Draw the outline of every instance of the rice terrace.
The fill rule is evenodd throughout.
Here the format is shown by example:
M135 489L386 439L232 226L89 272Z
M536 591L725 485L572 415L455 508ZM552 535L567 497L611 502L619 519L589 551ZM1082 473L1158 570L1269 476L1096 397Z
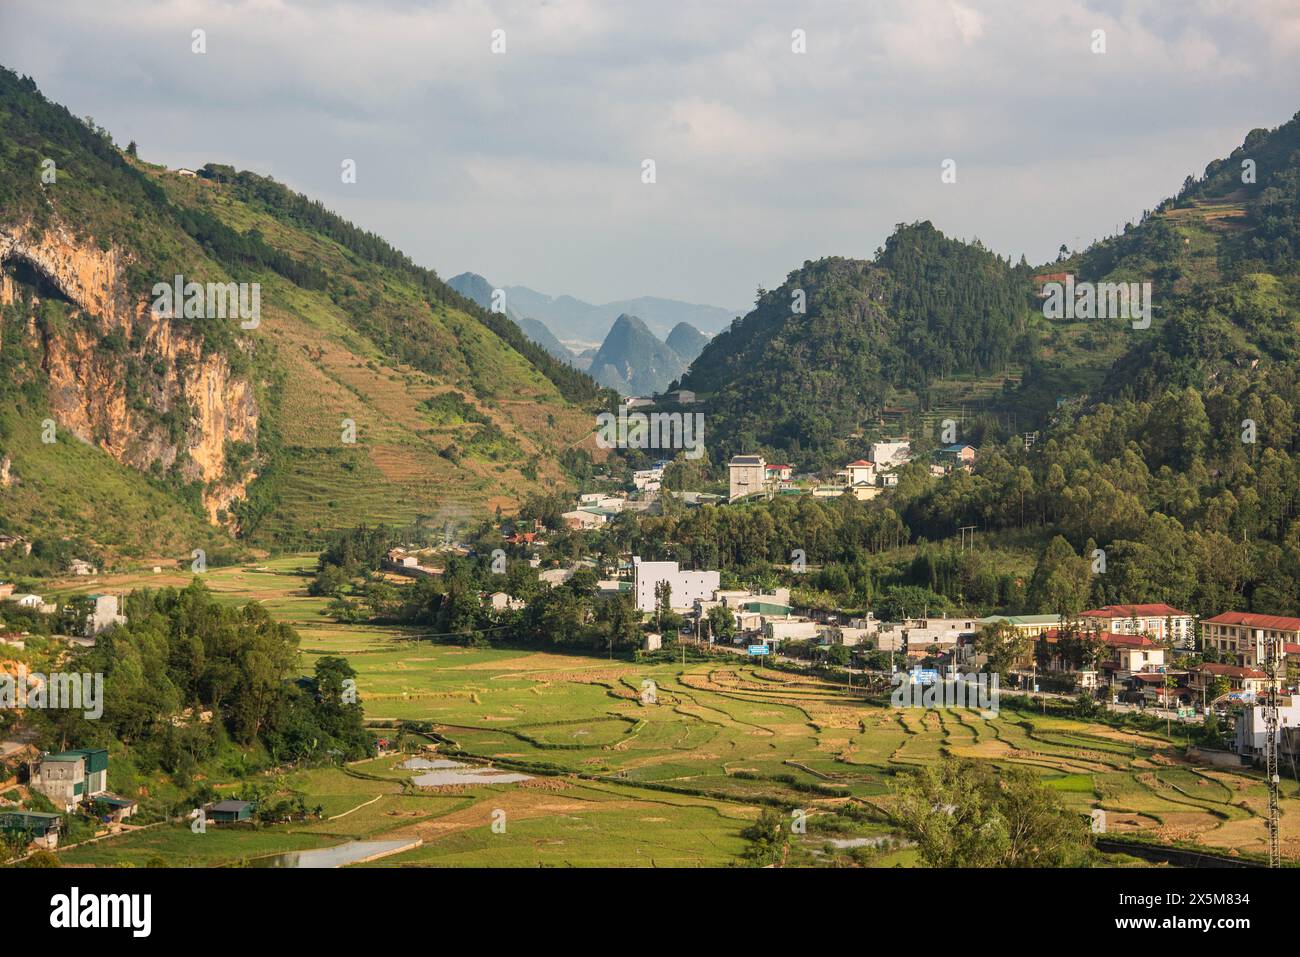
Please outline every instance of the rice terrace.
M320 655L344 655L354 667L367 723L393 745L383 756L342 766L268 773L263 784L269 797L300 798L320 811L318 819L291 824L194 832L188 824L156 824L60 852L64 866L143 866L164 860L174 866L266 865L304 853L340 847L340 862L363 866L725 866L754 862L753 825L765 808L801 822L770 864L915 866L919 859L891 816L899 774L938 762L944 755L1030 769L1082 817L1103 809L1108 836L1255 860L1267 854L1267 791L1258 772L1193 766L1182 757L1182 732L1078 719L1024 699L1010 699L992 719L966 709L889 708L887 696L807 673L757 665L737 655L635 661L507 648L471 648L413 637L401 628L333 623L321 615L326 600L305 593L316 558L300 555L207 572L205 582L221 603L257 602L301 633L303 671ZM1300 853L1300 802L1292 779L1283 779L1282 854L1293 861ZM183 585L189 576L103 576L93 588ZM216 790L235 787L237 776L204 768ZM1116 853L1110 862L1142 866L1138 858Z

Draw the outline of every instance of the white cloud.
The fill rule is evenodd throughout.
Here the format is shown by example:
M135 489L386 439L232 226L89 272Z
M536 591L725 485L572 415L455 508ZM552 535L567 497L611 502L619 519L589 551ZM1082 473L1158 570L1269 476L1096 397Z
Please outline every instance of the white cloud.
M956 235L979 236L1001 253L1039 260L1140 213L1256 126L1277 125L1300 108L1300 10L1293 0L1060 0L882 0L835 0L799 9L771 0L736 7L678 2L616 5L584 0L470 2L466 0L183 0L105 4L96 0L8 0L0 9L0 63L33 75L46 94L139 144L143 156L177 165L220 160L274 174L448 274L472 267L494 279L595 300L651 293L738 306L807 258L825 254L869 255L900 219L927 218ZM959 161L959 183L940 189L937 164L948 156ZM336 173L342 156L358 159L358 184L343 188ZM640 184L640 161L649 156L659 163L659 183ZM190 29L208 30L208 54L189 53ZM1089 52L1092 30L1107 31L1107 54ZM506 55L489 53L490 33L507 32ZM807 31L807 54L789 49L794 28Z

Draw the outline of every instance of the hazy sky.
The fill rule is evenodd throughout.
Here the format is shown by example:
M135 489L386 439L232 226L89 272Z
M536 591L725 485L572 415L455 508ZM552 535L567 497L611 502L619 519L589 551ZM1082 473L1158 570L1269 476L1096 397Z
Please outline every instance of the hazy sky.
M1295 0L1005 0L853 0L802 4L787 2L404 2L400 0L120 0L0 0L0 64L33 76L46 95L108 128L121 145L135 138L142 158L175 166L219 161L273 176L317 199L447 276L470 268L494 281L597 301L656 294L738 309L805 260L831 254L869 257L898 222L929 218L947 234L979 239L1001 254L1041 261L1138 216L1257 126L1277 126L1300 110L1300 3ZM956 160L957 183L941 183L941 162ZM657 183L642 184L642 161L655 160ZM357 163L356 184L339 179L345 158ZM191 52L194 29L206 30L206 54ZM806 32L806 54L792 52L793 30ZM1105 54L1091 52L1094 30L1105 30ZM505 31L505 53L491 52L493 30Z

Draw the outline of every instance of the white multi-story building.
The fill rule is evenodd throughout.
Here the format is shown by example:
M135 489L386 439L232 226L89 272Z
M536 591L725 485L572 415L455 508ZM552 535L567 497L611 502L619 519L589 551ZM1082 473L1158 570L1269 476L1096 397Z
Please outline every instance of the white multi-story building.
M1191 650L1194 646L1194 630L1195 616L1165 604L1110 605L1082 612L1080 617L1096 631L1128 635L1145 635L1158 642L1172 642L1176 648Z
M857 460L848 464L844 469L837 472L837 477L841 477L849 487L861 485L874 486L876 479L875 466L870 462L863 460Z
M691 610L696 602L710 600L720 585L720 573L716 571L681 571L677 562L647 562L638 557L633 557L634 598L637 608L643 612L652 613L656 610L656 585L666 581L671 589L669 603L674 610Z
M932 645L947 646L957 644L963 636L975 636L981 625L974 619L927 618L929 619L908 619L903 623L908 648L927 648Z

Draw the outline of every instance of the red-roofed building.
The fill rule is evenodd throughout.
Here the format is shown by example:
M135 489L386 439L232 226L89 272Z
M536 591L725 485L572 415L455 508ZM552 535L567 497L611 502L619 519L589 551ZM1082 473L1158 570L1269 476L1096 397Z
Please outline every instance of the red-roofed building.
M1205 620L1202 624L1202 643L1205 648L1211 648L1234 659L1237 665L1245 667L1262 667L1265 663L1265 646L1270 639L1276 642L1280 656L1291 653L1287 645L1300 645L1300 618L1232 611Z
M1111 605L1082 612L1080 617L1096 630L1131 635L1145 635L1159 642L1171 642L1176 648L1188 650L1194 648L1194 616L1166 604Z
M1229 683L1230 691L1258 693L1266 689L1267 675L1262 671L1255 668L1224 664L1204 663L1193 671L1193 685L1211 693L1218 678L1226 678Z
M1166 665L1164 648L1144 635L1105 633L1101 635L1111 652L1111 660L1103 665L1103 670L1113 670L1122 677L1124 673L1140 672L1162 668Z
M793 466L786 464L768 464L766 467L766 476L769 481L788 481L792 478L793 472Z
M1165 648L1143 635L1132 635L1105 632L1096 634L1106 645L1109 654L1100 661L1100 670L1114 673L1115 677L1122 679L1135 672L1154 671L1165 667ZM1074 671L1052 647L1059 642L1059 629L1052 628L1045 631L1041 637L1049 647L1048 670ZM1085 678L1082 683L1087 686L1090 682Z
M847 485L851 487L863 484L871 486L875 486L875 466L866 460L860 459L848 464L844 469L839 471L837 475L842 478Z

